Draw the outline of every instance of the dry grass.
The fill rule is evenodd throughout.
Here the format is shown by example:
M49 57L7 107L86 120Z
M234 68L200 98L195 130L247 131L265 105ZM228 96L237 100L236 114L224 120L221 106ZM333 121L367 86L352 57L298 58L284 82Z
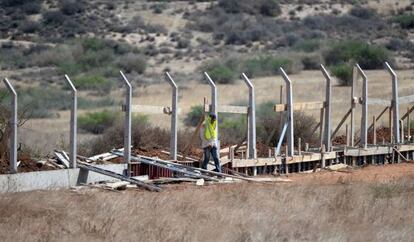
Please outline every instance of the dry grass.
M0 241L95 241L99 240L116 241L410 241L414 241L413 220L414 179L404 179L378 184L352 184L310 185L238 184L203 187L184 186L172 187L161 193L153 193L140 191L108 192L88 189L76 192L66 191L40 191L24 193L7 194L0 196Z

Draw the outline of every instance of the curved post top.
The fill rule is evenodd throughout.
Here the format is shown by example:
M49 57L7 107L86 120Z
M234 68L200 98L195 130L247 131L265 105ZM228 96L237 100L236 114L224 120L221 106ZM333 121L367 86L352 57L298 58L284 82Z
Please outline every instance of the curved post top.
M282 76L286 83L286 84L290 85L291 83L291 81L286 73L282 67L280 67L280 69Z
M216 84L214 82L208 74L207 72L204 72L204 75L209 83L209 84L212 88L216 88Z
M388 62L385 62L385 67L393 78L396 78L397 76L395 72L391 66L390 66Z
M65 74L65 77L66 81L69 85L72 91L73 92L77 92L77 91L74 85L70 79L68 75Z
M247 76L247 75L244 74L246 73L242 73L242 76L246 84L249 88L250 89L254 89L254 87L252 83Z
M175 81L174 81L169 73L170 72L165 72L165 76L167 81L171 86L172 87L175 89L177 89L177 85L176 85Z
M320 68L322 72L322 73L326 79L327 80L331 80L331 78L328 72L322 64L321 63Z
M131 88L131 85L129 81L122 71L120 71L120 73L124 81L124 84L129 88Z
M3 81L5 84L8 90L15 96L17 96L17 93L14 88L11 84L7 78L4 78Z
M362 77L365 81L367 78L367 77L364 72L359 65L359 64L354 65L356 66L358 72Z

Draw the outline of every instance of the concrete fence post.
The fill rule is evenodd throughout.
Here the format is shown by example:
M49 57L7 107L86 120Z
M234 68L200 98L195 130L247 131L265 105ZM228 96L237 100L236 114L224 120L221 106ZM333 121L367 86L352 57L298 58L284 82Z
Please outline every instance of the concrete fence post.
M10 132L11 130L10 139L10 158L9 156L10 164L10 172L13 173L17 173L17 121L17 94L14 88L11 84L7 78L6 78L2 81L5 83L6 87L12 96L11 103L11 107L10 128Z
M256 122L255 101L255 92L253 84L245 74L246 73L242 73L242 76L249 90L249 104L248 121L249 119L248 126L248 141L249 159L256 159L257 157L256 142Z
M331 120L331 105L332 87L331 78L329 74L323 65L320 65L321 70L326 80L325 101L325 115L324 120L325 118L324 125L325 125L324 130L324 143L327 150L330 151L331 149L331 125L332 127Z
M170 129L171 133L170 148L170 158L173 160L177 160L177 145L178 125L178 114L177 110L178 102L178 89L176 84L168 72L166 72L165 75L166 79L172 88L172 106L171 121L171 125Z
M363 148L367 148L367 127L368 119L367 121L368 109L368 81L367 77L364 72L357 63L356 65L357 69L363 80L362 91L362 105L361 124L361 135L360 133L361 141L361 145Z
M294 154L294 137L293 116L293 108L292 110L293 102L292 85L291 81L288 76L285 72L281 66L280 69L283 78L286 84L286 91L287 111L288 130L287 135L287 148L288 156L293 156Z
M399 104L398 85L398 81L396 73L394 71L388 63L389 62L385 62L385 66L392 78L392 103L391 103L393 114L392 112L393 118L393 136L396 143L400 143L400 131L400 127L399 119L400 121L399 114Z
M350 142L350 146L353 147L355 142L354 143L355 137L355 106L356 108L355 97L356 87L357 77L358 73L355 66L354 65L353 72L352 80L351 93L351 112L350 131L350 137L349 135Z
M214 82L208 74L207 72L204 72L204 75L210 86L211 90L211 108L210 113L214 114L216 116L217 122L216 130L218 145L217 149L220 150L219 134L218 123L219 125L218 106L218 92L216 84Z
M76 168L77 166L77 91L75 87L70 79L68 75L65 75L66 82L67 82L71 89L72 100L71 107L70 129L70 155L69 153L70 162L69 167L72 168Z
M120 71L125 87L125 104L124 109L125 107L124 134L124 163L128 165L129 163L131 159L131 132L131 120L132 116L131 114L132 92L132 87L130 83L122 71ZM130 177L130 171L129 166L127 166L127 176Z

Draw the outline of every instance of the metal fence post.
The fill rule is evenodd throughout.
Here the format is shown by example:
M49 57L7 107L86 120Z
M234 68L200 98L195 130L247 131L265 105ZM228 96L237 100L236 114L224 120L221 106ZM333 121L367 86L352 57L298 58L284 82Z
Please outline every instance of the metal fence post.
M131 113L132 91L132 87L130 83L121 70L120 73L123 79L125 86L125 111L124 136L124 163L128 165L127 167L127 176L130 177L131 173L130 175L129 163L131 159Z
M399 104L398 85L398 81L396 73L394 71L388 63L389 62L385 62L385 66L392 78L392 96L393 94L392 101L392 105L391 103L393 114L393 136L395 140L396 143L400 143L400 134L399 111Z
M326 88L325 93L326 91L325 102L325 120L324 125L325 123L324 134L324 143L327 150L328 151L332 150L331 149L331 97L332 87L331 78L329 74L323 65L320 65L321 70L326 80Z
M171 124L171 129L170 127L171 132L170 151L170 158L173 160L177 160L177 140L178 128L177 124L178 118L177 112L178 98L178 89L176 84L168 72L165 73L166 79L172 88L172 103Z
M77 166L77 114L77 90L68 76L69 75L65 75L65 78L67 82L71 89L72 99L71 109L70 130L70 156L69 154L70 162L69 167L72 168L76 168Z
M249 89L249 113L248 111L249 119L248 126L249 133L248 137L249 141L248 143L249 145L248 149L249 151L249 159L256 159L257 157L256 142L256 122L255 101L255 93L253 84L245 74L246 73L242 73L242 76L245 82Z
M365 148L367 147L367 128L368 102L368 81L367 77L363 71L357 63L356 65L357 69L363 80L362 91L362 105L361 124L361 132L360 136L361 142L362 147Z
M287 141L287 148L288 156L293 156L294 154L294 137L293 116L293 111L292 107L293 103L292 89L292 85L291 81L288 76L285 72L281 66L280 69L283 78L286 84L286 90L287 110L287 120L288 124Z
M10 172L13 173L17 173L17 94L14 88L11 84L7 78L6 77L3 81L5 84L8 90L12 95L11 103L11 107L10 128L11 134L10 139Z
M218 123L219 125L218 108L218 94L217 87L213 80L210 77L207 72L204 72L204 75L209 84L211 88L211 108L210 112L214 114L216 116L217 122L216 130L218 145L217 149L220 150L219 134Z

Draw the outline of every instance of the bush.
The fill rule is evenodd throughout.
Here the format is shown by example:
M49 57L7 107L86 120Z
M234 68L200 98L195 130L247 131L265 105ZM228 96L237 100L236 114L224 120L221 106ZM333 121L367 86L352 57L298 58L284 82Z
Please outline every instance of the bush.
M353 68L351 65L347 64L337 64L339 65L331 66L330 68L332 75L338 78L338 81L341 86L349 86L352 84L353 72Z
M295 50L307 52L313 52L319 49L320 48L320 44L319 40L312 39L310 40L302 40L295 43L293 47Z
M311 56L306 56L302 58L303 69L306 70L314 70L319 69L322 60L321 59L319 55L309 55Z
M199 122L201 117L204 113L203 111L203 107L200 105L196 105L198 106L192 106L190 112L188 113L187 114L184 120L184 124L187 126L192 127L196 127Z
M40 27L41 27L39 23L34 21L25 21L20 24L19 29L21 31L24 33L33 33L40 29Z
M186 39L179 39L177 43L177 44L176 48L179 49L184 49L189 47L190 45L190 40Z
M391 57L390 54L384 47L376 45L370 45L366 43L362 42L354 41L345 41L338 43L334 44L325 54L325 60L326 64L331 65L335 65L347 63L358 63L362 68L367 69L378 69L382 68L385 61L390 61Z
M270 56L260 56L260 57L249 59L243 62L242 66L242 70L250 77L254 77L267 76L274 75L279 73L279 67L283 67L286 72L291 73L292 69L292 62L287 59Z
M145 72L146 66L146 61L144 57L143 56L131 53L121 57L118 62L118 66L122 69L129 73L130 72L134 71L139 74L143 74Z
M74 78L73 83L79 90L90 90L97 91L101 93L108 93L110 90L113 84L113 82L107 79L100 75L96 74L91 74L93 75L85 75L79 76Z
M117 118L120 117L120 113L106 110L98 112L87 113L78 117L78 124L79 128L85 131L95 134L100 134L104 132L108 128L113 126Z
M67 15L71 15L82 12L84 10L83 7L85 3L80 2L82 1L70 0L62 0L60 3L60 9L62 12L63 13Z
M48 11L43 14L43 19L46 25L47 24L56 25L60 25L64 23L66 19L65 15L60 11L58 10L50 10L52 11Z
M387 44L385 45L387 49L394 51L409 50L413 50L414 48L414 44L409 40L397 38L391 38Z
M247 127L247 123L246 118L239 115L236 115L228 114L226 115L220 115L219 119L219 123L220 141L222 145L233 144L237 144L241 142L246 139Z
M34 1L32 0L1 0L0 2L0 6L5 7L10 7L17 6L25 4L28 4Z
M410 13L411 14L405 14L397 16L392 19L392 21L398 23L401 27L405 29L409 29L414 28L414 14Z
M214 81L217 83L226 84L230 84L234 83L236 77L236 73L235 73L229 68L223 65L218 65L209 70L208 73L212 79Z
M360 6L356 6L351 9L349 13L350 13L350 15L363 19L369 19L375 16L376 16L376 12L374 9L361 7Z
M41 7L41 3L36 1L32 1L34 2L30 2L23 5L22 8L23 11L28 14L35 14L40 13Z
M261 15L274 17L280 15L281 11L280 7L277 1L273 0L258 0L254 1L244 0L218 0L218 6L228 13L232 13L234 14L241 13L245 13L253 15L261 14Z

